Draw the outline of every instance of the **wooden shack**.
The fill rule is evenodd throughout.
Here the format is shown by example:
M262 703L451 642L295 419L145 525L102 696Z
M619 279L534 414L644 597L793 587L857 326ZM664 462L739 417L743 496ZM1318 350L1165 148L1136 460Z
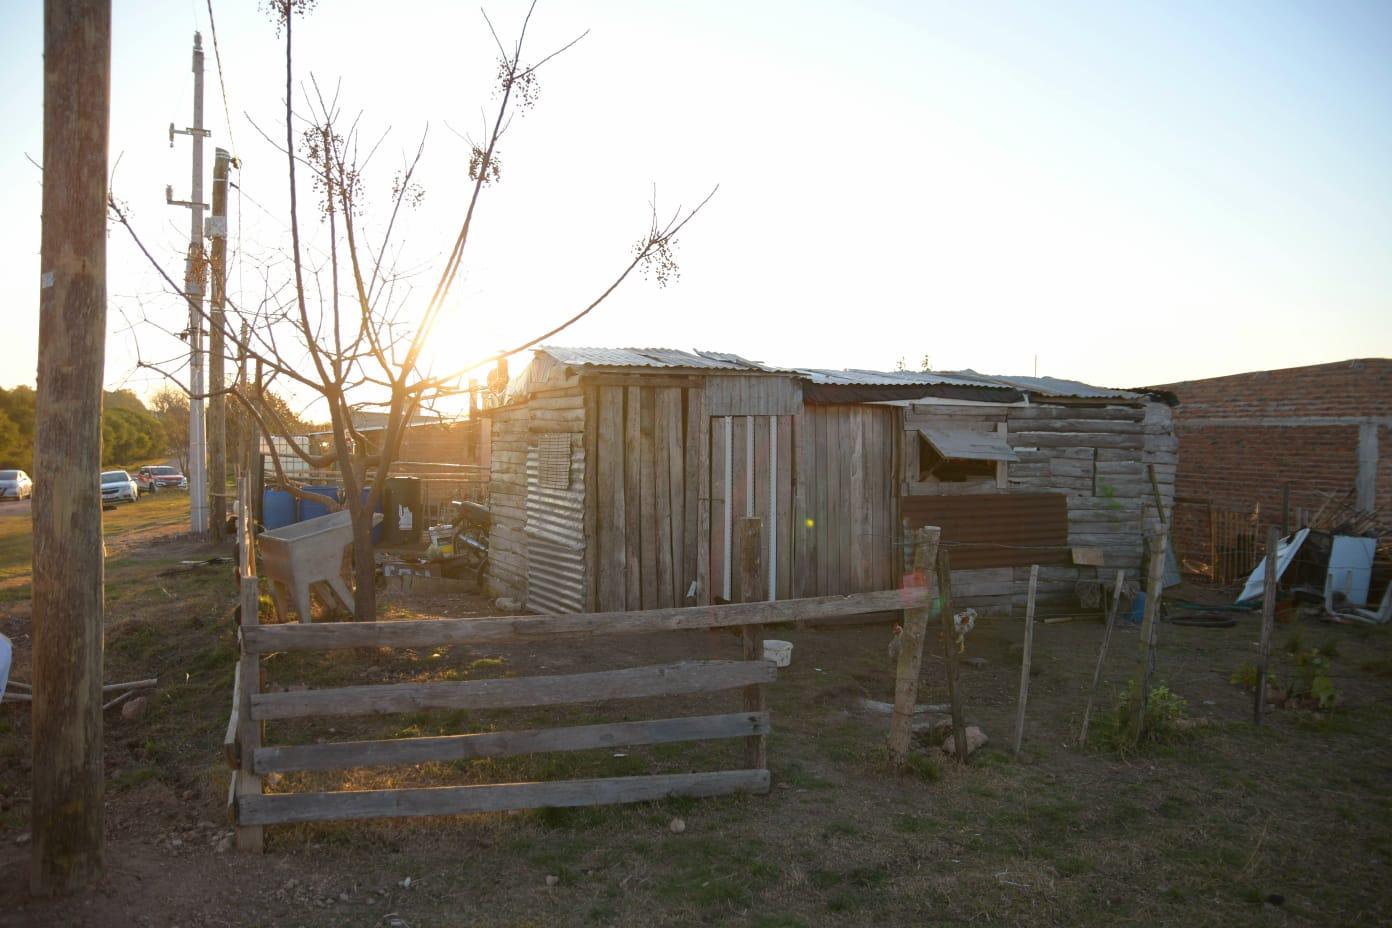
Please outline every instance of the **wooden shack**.
M1045 378L999 378L967 372L880 372L774 368L730 354L653 349L546 348L509 385L504 403L483 413L491 418L490 501L493 511L489 578L494 591L539 612L630 610L713 602L842 594L894 587L901 582L908 532L919 524L938 524L952 552L956 598L992 612L1007 612L1022 601L1029 564L1040 564L1043 601L1075 602L1077 582L1096 579L1099 567L1139 569L1145 529L1155 523L1148 465L1154 464L1164 506L1172 503L1176 452L1169 407L1158 397ZM766 573L757 591L739 590L738 520L752 515L762 519L761 556Z

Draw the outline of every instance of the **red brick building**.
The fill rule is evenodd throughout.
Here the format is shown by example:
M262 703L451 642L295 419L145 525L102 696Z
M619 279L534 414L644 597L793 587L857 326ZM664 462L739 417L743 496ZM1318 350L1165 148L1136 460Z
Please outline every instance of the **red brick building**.
M1265 524L1281 525L1284 513L1292 529L1299 527L1301 512L1318 509L1330 493L1351 493L1359 508L1392 517L1392 359L1373 358L1167 384L1157 388L1175 392L1180 400L1174 419L1180 450L1176 481L1175 544L1183 568L1225 579L1254 565Z

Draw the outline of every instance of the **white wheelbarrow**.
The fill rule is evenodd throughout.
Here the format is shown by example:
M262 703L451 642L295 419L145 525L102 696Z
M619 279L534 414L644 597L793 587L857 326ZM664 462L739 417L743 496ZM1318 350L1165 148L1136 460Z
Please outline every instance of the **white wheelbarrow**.
M311 591L317 592L324 604L331 607L336 603L346 610L354 608L352 592L343 576L345 550L352 545L351 513L343 510L264 532L257 536L264 571L269 581L271 595L279 618L285 622L289 612L287 596L291 597L301 622L311 622ZM381 514L374 514L374 523L382 518Z

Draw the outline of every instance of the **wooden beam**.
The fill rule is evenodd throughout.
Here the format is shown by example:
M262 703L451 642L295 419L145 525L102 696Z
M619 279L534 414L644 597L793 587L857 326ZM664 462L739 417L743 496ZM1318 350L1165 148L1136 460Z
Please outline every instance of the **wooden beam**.
M706 797L736 793L766 793L770 783L768 770L725 771L546 782L428 788L250 796L238 798L239 820L257 825L454 814L472 814L523 809L569 807L651 801L674 797Z
M1028 588L1025 622L1025 632L1020 683L1012 754L1017 758L1022 747L1029 685L1034 629L1034 621L1039 569L1037 564L1031 566Z
M938 552L937 565L940 611L942 616L948 689L956 757L960 764L968 763L968 747L955 638L955 618L952 607L952 591L950 551L943 549Z
M1090 717L1097 689L1101 678L1112 633L1119 610L1125 575L1125 570L1118 570L1116 574L1114 592L1111 608L1106 617L1106 623L1094 673L1084 711L1080 736L1080 747L1086 747Z
M333 622L242 627L243 646L256 652L352 649L362 647L427 647L453 645L490 645L545 641L563 637L590 637L614 634L635 634L823 619L886 611L917 608L926 602L927 590L921 587L856 594L769 602L686 607L630 612L609 612L560 615L375 622Z
M720 691L776 679L776 667L765 661L714 661L684 662L581 674L481 680L368 685L327 689L254 694L251 701L251 714L257 721L314 716L342 716L415 711L425 709L484 709L513 708Z
M1162 594L1166 536L1161 532L1151 534L1149 539L1151 547L1148 568L1146 600L1138 650L1137 685L1137 697L1134 702L1131 724L1134 743L1139 744L1143 736L1149 693L1151 670L1158 631L1160 602Z
M1279 530L1274 526L1270 526L1267 533L1260 646L1257 669L1254 705L1254 724L1262 725L1266 700L1266 683L1273 628L1278 581L1277 570L1277 555L1280 539Z
M239 739L241 692L241 677L238 666L234 664L232 707L226 731L224 737L224 754L229 768L235 771L240 768L241 764Z
M768 713L738 713L556 728L386 740L263 747L256 751L255 762L257 773L261 773L408 765L431 762L447 762L542 753L766 735L770 728Z
M933 585L933 569L939 555L940 528L925 525L916 531L913 561L914 576L911 582L922 595L922 604L906 612L900 639L895 685L895 703L890 725L889 746L891 762L900 768L906 763L910 743L913 712L917 697L923 650L929 616L929 595Z
M760 518L741 518L739 522L738 542L740 555L740 589L742 598L756 601L765 599L762 548L761 541L763 524ZM762 625L748 624L741 627L743 658L747 661L762 661L763 642ZM745 768L762 769L766 767L766 737L760 733L746 739L744 749ZM761 714L766 712L766 696L764 686L756 683L745 687L743 691L743 704L746 713Z

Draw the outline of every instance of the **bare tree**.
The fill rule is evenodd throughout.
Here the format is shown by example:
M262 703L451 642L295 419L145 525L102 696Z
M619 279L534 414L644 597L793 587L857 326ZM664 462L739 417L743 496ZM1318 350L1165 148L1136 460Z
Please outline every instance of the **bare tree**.
M417 315L391 257L400 212L418 203L423 194L415 174L425 149L425 136L394 177L387 219L376 242L364 219L368 165L381 142L364 143L360 118L345 118L336 94L327 98L311 77L304 114L296 113L293 38L297 22L315 0L270 0L265 5L285 41L284 141L272 141L285 157L289 198L289 286L271 288L255 309L229 300L223 338L234 361L257 361L272 380L314 395L328 411L330 442L322 452L290 439L289 449L312 467L337 467L354 528L355 617L365 620L375 617L374 560L369 536L387 477L414 416L467 389L460 384L468 372L543 342L594 311L636 270L643 270L664 286L678 274L674 251L678 234L714 193L690 210L680 209L661 220L654 202L648 227L609 283L548 330L500 352L484 354L440 375L423 368L422 355L440 318L464 259L481 197L503 177L498 147L516 113L529 109L538 98L540 69L581 40L584 35L528 64L523 56L531 9L511 47L505 46L484 14L498 52L497 105L481 139L469 141L468 192L460 227L427 301ZM265 436L291 437L278 412L245 386L214 384L209 392L223 390L240 402ZM307 257L301 175L309 176L323 235L318 257ZM385 426L369 437L355 425L355 414L365 409L384 414ZM113 212L148 256L124 211L113 203ZM278 481L294 490L274 455ZM170 364L141 360L139 364L168 372ZM170 290L180 290L161 269Z

